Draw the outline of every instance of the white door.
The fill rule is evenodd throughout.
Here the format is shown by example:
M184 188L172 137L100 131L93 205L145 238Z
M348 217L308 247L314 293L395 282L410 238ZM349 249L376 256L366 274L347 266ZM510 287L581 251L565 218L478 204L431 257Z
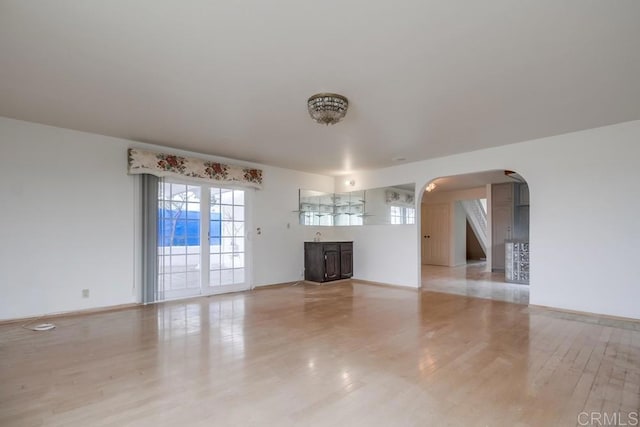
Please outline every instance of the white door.
M245 219L246 195L244 190L165 181L160 184L158 198L159 202L158 225L158 280L157 299L160 300L244 290L249 288L246 258L246 223Z
M421 225L422 235L422 263L424 264L449 266L449 260L450 214L450 207L447 202L442 204L428 204L422 205Z

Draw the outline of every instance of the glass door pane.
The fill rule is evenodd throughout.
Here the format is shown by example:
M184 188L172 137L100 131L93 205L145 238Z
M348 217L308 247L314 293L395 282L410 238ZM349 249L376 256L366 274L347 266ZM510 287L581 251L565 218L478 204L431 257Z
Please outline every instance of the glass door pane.
M201 190L199 186L166 182L162 182L159 187L158 238L158 296L159 300L199 295L201 291L201 240L200 236L201 224Z
M244 190L225 188L210 188L209 248L209 282L210 292L217 292L232 288L236 289L246 287L245 244L245 194Z

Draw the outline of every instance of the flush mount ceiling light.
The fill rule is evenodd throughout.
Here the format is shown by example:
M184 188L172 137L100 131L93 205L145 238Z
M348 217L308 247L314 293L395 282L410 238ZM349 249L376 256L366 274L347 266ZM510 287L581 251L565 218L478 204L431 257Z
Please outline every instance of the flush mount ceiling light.
M327 93L320 93L312 96L308 99L308 110L312 119L318 123L327 125L331 124L332 125L337 123L345 117L348 106L348 102L347 98L339 94Z

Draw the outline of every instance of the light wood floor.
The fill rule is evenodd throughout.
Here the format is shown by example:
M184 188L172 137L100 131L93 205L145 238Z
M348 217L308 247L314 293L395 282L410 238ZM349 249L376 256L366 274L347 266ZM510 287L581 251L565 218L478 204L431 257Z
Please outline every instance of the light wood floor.
M58 328L50 332L31 332L17 324L0 326L0 426L288 426L578 426L578 414L583 411L634 412L640 408L640 324L566 314L509 303L430 292L418 292L350 282L332 285L299 285L136 308L112 312L53 319Z
M496 272L485 272L486 262L471 262L465 265L454 267L427 265L421 265L422 279L421 283L423 289L440 292L511 302L522 304L529 304L529 285L509 283L505 282L505 274Z

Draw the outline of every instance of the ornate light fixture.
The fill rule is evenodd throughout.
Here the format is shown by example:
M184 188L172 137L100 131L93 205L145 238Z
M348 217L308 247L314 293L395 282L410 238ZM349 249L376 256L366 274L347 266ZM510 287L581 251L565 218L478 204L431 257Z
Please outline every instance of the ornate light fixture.
M346 114L348 106L348 102L347 98L339 94L327 93L320 93L312 96L308 99L308 110L312 119L318 123L327 125L331 124L332 125L342 120Z

